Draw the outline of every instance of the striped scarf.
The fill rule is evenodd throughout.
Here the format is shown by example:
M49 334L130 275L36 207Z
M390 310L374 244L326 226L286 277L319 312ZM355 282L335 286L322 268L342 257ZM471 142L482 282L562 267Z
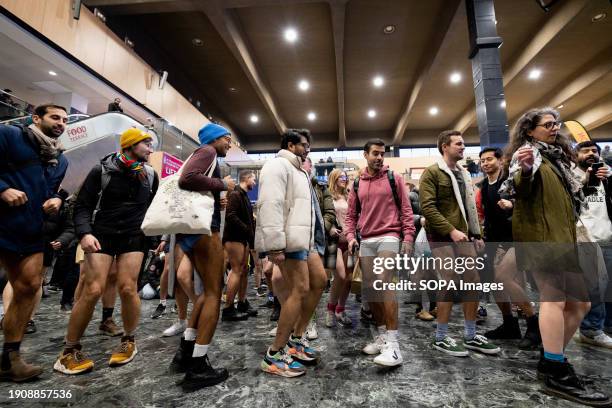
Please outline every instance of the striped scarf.
M122 152L116 152L116 158L118 162L124 170L128 172L133 177L143 182L146 178L146 172L143 163L137 160L131 158Z

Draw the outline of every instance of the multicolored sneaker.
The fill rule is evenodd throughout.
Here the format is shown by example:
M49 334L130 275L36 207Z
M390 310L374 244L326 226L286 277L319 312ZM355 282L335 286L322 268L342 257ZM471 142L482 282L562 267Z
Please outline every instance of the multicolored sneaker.
M452 356L461 357L465 357L469 355L468 351L467 351L463 345L457 343L455 340L448 336L447 336L442 340L438 340L434 337L432 344L433 348L443 352Z
M488 339L484 336L476 334L474 338L469 340L464 339L463 343L465 348L480 352L484 354L488 354L489 355L493 354L497 354L502 350L497 346L492 343L490 343Z
M303 363L308 363L315 362L319 357L319 353L315 350L311 348L308 341L305 336L301 338L291 335L288 343L288 348L287 353L293 358Z
M268 349L264 358L261 364L261 369L265 372L285 377L296 377L305 374L306 368L300 363L292 359L283 348L273 355L270 354L270 349Z

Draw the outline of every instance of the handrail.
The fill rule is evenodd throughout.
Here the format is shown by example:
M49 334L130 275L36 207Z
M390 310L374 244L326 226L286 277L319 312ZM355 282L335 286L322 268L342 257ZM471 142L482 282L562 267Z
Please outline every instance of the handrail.
M11 93L5 92L4 90L0 89L0 95L7 95L12 98L17 100L23 102L24 106L26 106L26 108L29 104L28 102Z

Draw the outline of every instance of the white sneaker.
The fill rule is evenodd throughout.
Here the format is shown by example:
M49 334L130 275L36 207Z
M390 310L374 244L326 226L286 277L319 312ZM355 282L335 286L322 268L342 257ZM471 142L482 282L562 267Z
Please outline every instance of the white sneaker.
M579 340L583 343L606 348L612 348L612 338L605 333L603 331L602 333L592 338L584 335L580 332Z
M381 334L376 336L373 342L368 344L362 349L363 353L370 355L374 355L380 353L385 343L386 338L384 334Z
M269 336L272 337L276 337L277 332L277 328L279 327L275 326L272 330L269 331Z
M305 334L306 338L309 340L313 340L318 338L318 333L316 325L316 321L313 319L311 319L306 329Z
M374 359L374 363L384 366L391 367L397 366L402 364L403 360L398 342L385 342L380 354Z
M177 321L171 326L163 332L163 336L165 337L169 337L177 335L183 333L186 329L186 323L184 322Z
M334 326L334 312L327 310L326 312L325 319L325 323L326 327L330 328Z

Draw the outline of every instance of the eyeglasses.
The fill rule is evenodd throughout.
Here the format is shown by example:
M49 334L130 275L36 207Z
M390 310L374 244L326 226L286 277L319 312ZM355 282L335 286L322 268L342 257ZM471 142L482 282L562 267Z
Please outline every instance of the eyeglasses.
M550 130L556 127L560 128L563 124L563 122L559 121L550 121L545 123L536 125L536 127L540 126L545 128L548 130Z

